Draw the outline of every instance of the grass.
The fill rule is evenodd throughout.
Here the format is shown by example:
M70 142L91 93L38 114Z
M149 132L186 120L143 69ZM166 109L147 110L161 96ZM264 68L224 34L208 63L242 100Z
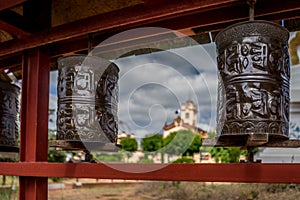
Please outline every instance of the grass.
M183 200L181 199L190 200L234 200L252 200L256 199L263 200L268 200L272 199L281 200L292 200L299 199L300 193L300 185L290 184L259 184L255 183L251 184L235 183L205 183L183 182L174 185L172 182L154 182L150 183L146 183L139 186L136 191L136 194L139 195L151 197L154 199L162 199Z
M18 191L10 189L12 188L10 187L0 187L0 199L3 200L14 200L18 199Z

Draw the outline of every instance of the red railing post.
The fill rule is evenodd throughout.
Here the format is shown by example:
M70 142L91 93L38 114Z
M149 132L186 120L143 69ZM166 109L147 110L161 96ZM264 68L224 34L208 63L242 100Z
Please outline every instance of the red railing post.
M23 57L22 76L21 124L21 132L20 155L20 162L32 162L47 161L48 147L48 112L49 90L49 81L50 59L47 50L40 48L36 48L24 53ZM48 190L47 185L47 178L20 177L20 184L19 199L24 200L42 200L47 199L47 194Z

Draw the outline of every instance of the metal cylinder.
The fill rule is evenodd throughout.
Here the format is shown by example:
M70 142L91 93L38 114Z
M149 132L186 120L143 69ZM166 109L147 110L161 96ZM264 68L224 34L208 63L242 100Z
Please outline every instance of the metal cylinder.
M116 65L106 60L93 56L88 56L74 55L61 58L58 61L58 85L57 89L58 97L57 128L57 139L60 140L82 142L116 143L117 139L117 112L118 90L118 84L117 86L119 68Z
M18 138L19 134L17 121L19 110L19 87L16 86L12 84L5 82L0 82L0 119L1 123L0 128L0 147L1 151L17 151L18 149Z
M217 58L219 74L218 97L217 134L222 139L228 138L240 141L246 141L249 146L253 146L263 144L271 140L288 139L289 119L289 104L290 100L289 93L290 69L288 49L288 44L289 32L284 28L275 23L264 21L250 21L235 24L223 30L217 35L215 40L217 47L218 58Z

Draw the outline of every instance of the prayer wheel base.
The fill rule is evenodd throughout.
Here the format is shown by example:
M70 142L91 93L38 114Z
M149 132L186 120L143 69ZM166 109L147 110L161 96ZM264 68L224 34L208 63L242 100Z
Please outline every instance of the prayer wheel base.
M284 148L299 148L300 146L300 140L292 139L293 140L279 139L272 139L267 143L255 146L247 146L247 142L246 138L245 140L234 138L205 138L203 139L202 140L202 146L219 147L246 147L265 147Z

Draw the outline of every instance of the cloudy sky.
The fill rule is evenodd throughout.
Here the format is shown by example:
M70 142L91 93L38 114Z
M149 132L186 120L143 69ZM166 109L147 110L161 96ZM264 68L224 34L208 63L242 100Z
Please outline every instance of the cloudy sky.
M161 132L165 122L170 123L176 117L175 111L179 109L182 103L190 99L198 106L198 120L199 126L206 129L215 127L215 109L217 81L215 56L216 58L215 47L214 43L206 45L199 45L158 52L143 55L126 57L114 60L120 69L119 78L119 104L118 116L120 123L120 130L135 133L137 137L142 137L147 134ZM56 109L57 95L56 97L57 75L57 71L51 72L50 91L50 108ZM51 121L48 128L55 129L55 113L50 116Z
M214 45L206 45L205 47L198 45L189 47L154 53L146 55L128 57L116 60L115 62L120 68L120 76L119 85L120 89L119 106L119 120L126 123L137 136L152 133L161 132L165 122L170 123L176 117L175 111L179 109L182 103L190 99L196 104L199 110L198 117L198 124L206 127L216 125L210 120L215 118L214 108L216 96L217 79L216 74L216 66L214 60Z

